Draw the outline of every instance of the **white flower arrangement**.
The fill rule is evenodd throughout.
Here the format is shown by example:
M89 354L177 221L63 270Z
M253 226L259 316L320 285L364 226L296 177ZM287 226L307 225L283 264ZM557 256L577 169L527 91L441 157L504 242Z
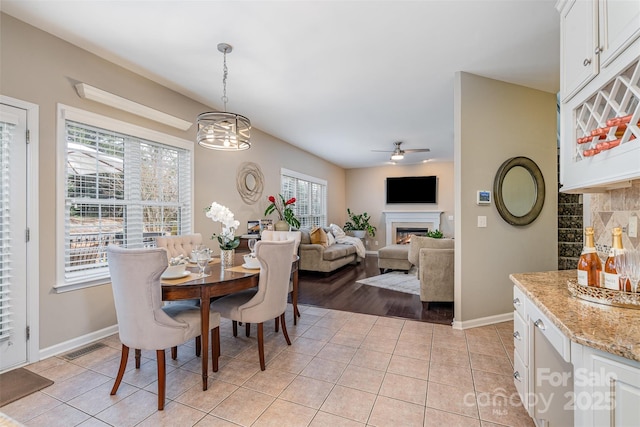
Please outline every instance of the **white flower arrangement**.
M210 218L215 222L220 222L223 226L222 231L218 234L213 233L212 239L218 238L217 239L222 250L229 250L237 248L239 245L240 241L239 237L235 237L235 231L240 225L239 221L234 219L234 214L226 207L215 202L213 202L206 210L206 216Z

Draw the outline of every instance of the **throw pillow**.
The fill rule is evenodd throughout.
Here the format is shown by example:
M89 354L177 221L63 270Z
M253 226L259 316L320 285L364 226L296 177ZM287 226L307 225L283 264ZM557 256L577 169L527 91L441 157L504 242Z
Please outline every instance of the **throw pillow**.
M345 236L346 234L345 233L340 226L339 226L335 224L330 224L330 227L331 231L336 238L346 237Z
M323 246L323 247L327 247L328 246L327 239L327 235L325 231L320 227L315 227L311 230L310 235L310 239L312 244L319 244Z
M326 234L327 236L327 240L328 246L334 245L336 243L335 238L331 232L327 232Z

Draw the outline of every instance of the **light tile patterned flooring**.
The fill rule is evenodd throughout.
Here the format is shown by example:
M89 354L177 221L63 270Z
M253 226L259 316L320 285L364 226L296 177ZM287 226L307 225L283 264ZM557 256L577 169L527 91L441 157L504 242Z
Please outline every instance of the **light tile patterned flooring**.
M116 334L101 341L108 346L71 361L56 356L26 367L55 381L54 385L3 407L0 411L28 426L203 426L403 426L534 426L517 397L512 377L513 339L511 322L459 331L448 326L301 306L302 316L294 327L290 307L287 315L292 346L287 346L282 334L273 332L273 322L265 325L266 372L259 370L255 326L249 339L241 326L237 339L232 336L230 321L224 320L221 326L221 365L218 373L210 372L208 391L201 390L200 359L194 356L193 342L180 346L175 362L167 355L167 399L164 411L158 411L155 352L143 351L142 367L136 371L132 356L116 397L109 394L118 368L121 345Z

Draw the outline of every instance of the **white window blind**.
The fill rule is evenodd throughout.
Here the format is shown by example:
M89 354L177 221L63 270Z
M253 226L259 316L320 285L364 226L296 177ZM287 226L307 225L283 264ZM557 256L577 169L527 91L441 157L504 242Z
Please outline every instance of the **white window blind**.
M0 122L0 207L0 340L8 339L11 335L11 292L10 288L11 280L11 250L10 227L9 221L10 217L10 205L9 195L10 175L9 171L10 161L10 147L15 127L13 123Z
M192 184L192 152L188 149L165 144L92 124L69 119L64 119L65 161L64 222L64 275L61 286L83 283L99 283L108 277L106 249L109 244L132 248L155 247L155 237L162 235L191 234Z
M302 174L291 170L281 169L281 192L285 200L295 196L296 200L293 210L296 216L300 221L302 227L327 226L327 209L326 204L327 184L325 180Z

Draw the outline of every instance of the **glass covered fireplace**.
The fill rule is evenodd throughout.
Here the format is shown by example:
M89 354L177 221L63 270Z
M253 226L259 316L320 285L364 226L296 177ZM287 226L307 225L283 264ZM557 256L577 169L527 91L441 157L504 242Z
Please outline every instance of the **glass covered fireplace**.
M422 236L426 236L429 229L427 228L405 227L396 227L395 244L409 244L411 239L412 235Z

